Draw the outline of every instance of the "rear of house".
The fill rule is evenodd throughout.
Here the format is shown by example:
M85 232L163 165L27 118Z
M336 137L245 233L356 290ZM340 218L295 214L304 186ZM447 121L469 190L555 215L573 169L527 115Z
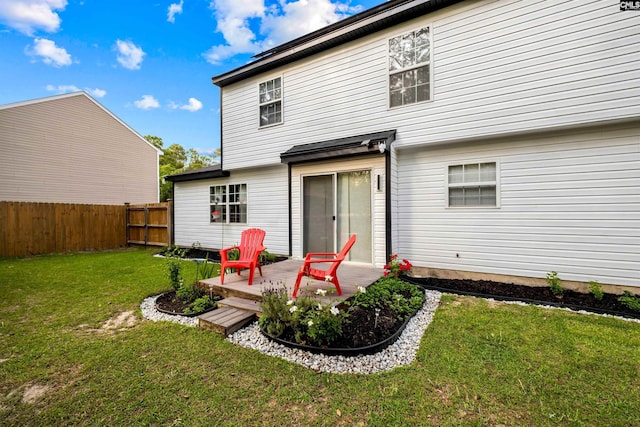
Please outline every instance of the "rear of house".
M94 204L112 204L157 202L159 197L158 182L159 170L158 162L161 152L83 91L73 93L0 106L0 200L13 201Z
M640 84L634 74L640 67L640 49L626 41L640 36L640 15L621 11L615 2L599 1L552 4L547 2L402 0L389 2L263 53L252 63L213 78L222 93L222 164L217 176L175 177L175 243L187 246L196 241L213 249L236 243L243 228L260 227L267 231L266 245L270 251L299 258L309 251L337 251L354 232L359 237L349 261L381 267L393 252L411 260L417 272L450 277L488 278L521 283L539 283L549 271L557 271L563 280L640 287Z

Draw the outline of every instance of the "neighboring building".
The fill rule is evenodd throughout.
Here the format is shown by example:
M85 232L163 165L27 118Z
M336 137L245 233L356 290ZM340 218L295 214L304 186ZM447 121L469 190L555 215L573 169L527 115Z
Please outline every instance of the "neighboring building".
M159 197L159 156L161 152L83 91L0 106L0 201L52 202L61 203L100 204L145 203L157 202Z
M174 175L175 243L188 246L197 241L214 249L236 243L243 228L264 227L268 250L301 258L307 251L333 251L340 248L351 233L359 234L350 261L382 267L392 252L410 260L418 269L434 275L498 279L524 283L543 279L548 272L557 271L563 280L640 287L640 49L634 41L640 37L640 14L621 11L617 1L564 2L393 0L258 55L255 61L212 79L222 92L222 167L208 175Z

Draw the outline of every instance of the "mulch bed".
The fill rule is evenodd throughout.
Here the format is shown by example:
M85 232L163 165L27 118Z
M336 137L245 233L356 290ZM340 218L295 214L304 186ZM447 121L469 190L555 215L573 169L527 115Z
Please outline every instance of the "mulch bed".
M455 279L423 278L405 277L404 280L418 285L426 289L437 290L443 292L494 298L498 300L517 301L538 304L545 304L579 310L583 310L603 314L609 314L632 318L640 318L640 312L634 311L618 301L619 295L605 293L602 300L597 300L591 293L583 293L565 289L561 296L555 296L549 287L536 287L488 281L482 281Z
M184 258L187 259L204 259L208 258L209 261L219 263L221 260L219 251L211 250L207 250L195 248L184 248L185 253ZM266 261L260 264L263 266L286 260L289 258L285 256L276 255L275 260L271 261ZM164 252L160 252L159 254L164 256Z

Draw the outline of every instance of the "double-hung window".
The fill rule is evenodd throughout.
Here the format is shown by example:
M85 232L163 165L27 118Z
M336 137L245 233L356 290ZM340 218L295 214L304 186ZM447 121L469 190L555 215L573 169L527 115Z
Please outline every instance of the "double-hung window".
M263 82L259 84L259 109L260 125L261 127L275 124L282 123L282 79L280 77Z
M389 97L390 107L395 107L430 100L431 96L430 86L431 46L430 28L426 27L389 39Z
M487 162L485 163L476 163L452 165L448 166L448 207L497 207L498 203L497 196L497 166L496 162Z
M247 184L231 184L227 185L210 186L210 223L247 223Z

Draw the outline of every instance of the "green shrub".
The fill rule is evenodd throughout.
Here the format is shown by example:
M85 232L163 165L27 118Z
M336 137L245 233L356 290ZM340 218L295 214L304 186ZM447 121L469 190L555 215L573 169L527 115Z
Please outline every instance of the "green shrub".
M176 291L182 286L183 281L182 277L182 273L183 263L182 258L184 255L184 251L174 246L172 249L165 252L165 271L167 278L168 278L173 289Z
M284 333L287 327L291 322L291 314L287 305L288 297L288 292L286 288L283 284L272 285L264 289L262 295L262 301L260 305L263 313L259 319L259 324L260 328L272 336L279 337Z
M602 286L599 282L595 281L590 281L589 284L589 290L596 300L600 301L603 299L604 293Z
M546 274L546 281L554 295L559 296L563 294L564 289L563 289L561 280L558 276L558 273L554 271Z
M210 308L213 308L217 305L215 301L212 301L209 297L205 295L198 298L194 300L190 307L185 310L185 314L194 313L199 313L204 311Z
M424 302L424 294L422 290L416 286L405 282L395 277L390 276L380 278L378 281L354 296L350 303L352 307L359 306L367 308L388 308L395 312L398 317L403 320L422 306Z
M300 344L320 346L329 345L341 336L343 323L346 313L329 304L325 304L314 297L302 296L294 300L289 299L287 289L281 283L263 290L263 300L261 304L262 314L259 320L259 327L274 337L280 337L288 330L292 333L294 340Z
M628 291L625 291L623 295L618 298L619 303L620 302L631 310L640 312L640 298Z

